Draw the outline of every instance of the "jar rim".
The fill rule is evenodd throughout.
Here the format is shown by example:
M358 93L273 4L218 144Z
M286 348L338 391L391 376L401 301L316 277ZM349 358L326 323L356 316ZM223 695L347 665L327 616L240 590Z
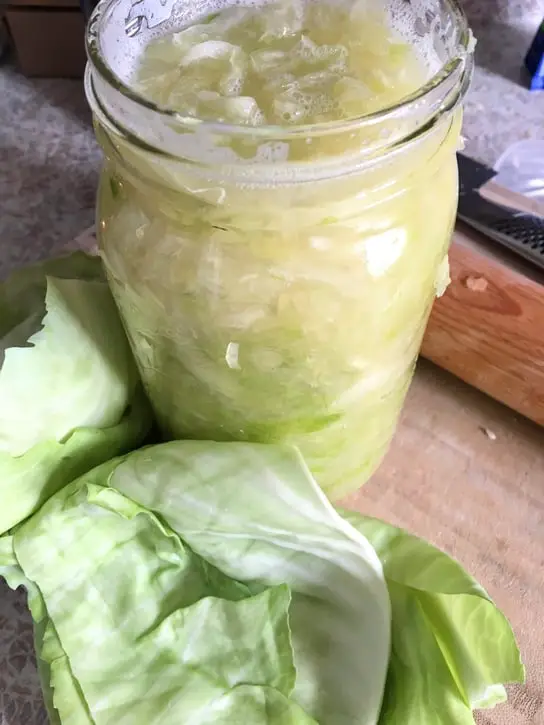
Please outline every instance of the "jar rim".
M153 113L167 121L170 127L191 130L205 129L213 133L264 140L291 140L299 137L320 136L348 133L370 126L385 123L406 112L412 107L443 91L445 99L451 94L452 86L458 90L453 99L443 104L436 115L441 116L457 105L466 93L472 75L474 38L459 0L447 0L452 12L455 26L458 30L458 53L451 58L423 85L413 93L388 106L373 112L346 119L288 126L279 124L265 124L257 126L227 123L183 114L155 103L126 83L113 69L101 52L99 41L99 27L104 16L117 0L100 0L87 23L85 39L88 64L111 89L119 93L129 101Z

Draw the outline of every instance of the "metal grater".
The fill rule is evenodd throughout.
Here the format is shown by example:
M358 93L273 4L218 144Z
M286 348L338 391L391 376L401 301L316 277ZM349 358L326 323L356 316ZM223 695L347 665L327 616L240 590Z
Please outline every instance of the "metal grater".
M458 217L473 228L544 270L544 219L532 215L520 214L515 214L508 210L508 217L498 218L492 218L477 220L472 217L466 216L459 209ZM497 206L498 211L503 209Z
M495 171L476 161L458 153L460 186L458 218L486 236L544 270L544 219L538 216L520 212L495 203L483 198L478 192L481 186L495 175Z

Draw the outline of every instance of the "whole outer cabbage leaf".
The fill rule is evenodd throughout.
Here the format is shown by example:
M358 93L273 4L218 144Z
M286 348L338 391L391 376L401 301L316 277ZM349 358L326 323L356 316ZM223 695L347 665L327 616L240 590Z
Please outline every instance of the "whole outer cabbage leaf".
M100 259L78 253L16 272L0 286L0 502L0 535L34 512L48 497L89 469L140 444L149 429L151 417L142 392L127 340L103 274Z
M425 542L383 522L331 507L295 450L267 445L182 441L146 448L97 467L59 492L10 536L0 539L0 572L12 586L26 585L35 622L37 658L53 725L331 725L473 725L473 708L491 706L504 699L503 682L523 680L524 673L511 627L483 590L455 561Z
M37 647L48 698L63 725L152 725L213 725L241 722L256 725L375 725L379 716L389 657L390 610L381 564L366 539L339 516L310 476L294 450L254 444L224 444L184 441L143 449L91 471L55 495L13 534L13 560L43 599L39 628L46 633Z
M512 630L506 618L497 608L483 588L454 560L425 541L382 521L346 511L343 516L371 542L383 564L392 605L392 649L384 701L379 725L474 725L473 710L492 707L507 700L503 683L524 681L525 673Z

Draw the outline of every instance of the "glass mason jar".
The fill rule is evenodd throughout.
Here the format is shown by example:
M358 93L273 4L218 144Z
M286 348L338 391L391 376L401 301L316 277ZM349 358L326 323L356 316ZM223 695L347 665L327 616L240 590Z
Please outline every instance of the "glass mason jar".
M458 189L456 158L461 122L460 103L470 81L472 66L471 34L455 0L431 0L408 4L418 36L431 41L439 62L418 92L394 106L352 121L337 121L308 126L235 126L187 117L160 108L139 95L130 84L131 65L147 39L163 23L174 27L180 1L144 0L132 6L122 0L102 0L89 22L86 90L94 115L96 132L105 156L98 197L98 239L107 273L157 419L166 437L287 443L297 446L328 497L336 499L365 483L380 462L390 442L408 388L433 300L448 282L447 253L455 217Z

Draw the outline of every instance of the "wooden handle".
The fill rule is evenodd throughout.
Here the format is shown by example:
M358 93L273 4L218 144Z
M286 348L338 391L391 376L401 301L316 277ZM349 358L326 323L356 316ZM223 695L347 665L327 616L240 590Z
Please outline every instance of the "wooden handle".
M510 190L492 181L489 181L479 189L479 194L484 198L491 202L522 212L533 214L544 218L544 204L535 199Z
M450 261L452 282L445 294L434 306L422 349L423 356L539 424L544 425L544 277L535 272L526 275L524 268L487 245L481 236L465 227L459 226L455 232L450 254Z

